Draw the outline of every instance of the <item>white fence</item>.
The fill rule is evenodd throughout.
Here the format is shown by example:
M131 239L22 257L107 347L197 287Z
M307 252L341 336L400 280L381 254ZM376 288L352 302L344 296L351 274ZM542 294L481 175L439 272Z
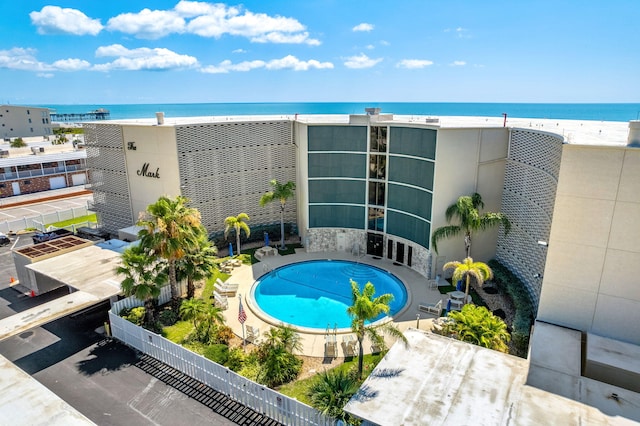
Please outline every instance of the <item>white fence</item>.
M136 325L118 316L121 309L143 305L141 301L131 297L114 303L109 313L112 335L124 343L170 366L220 392L232 399L268 417L286 425L297 426L315 425L320 426L332 426L337 425L334 420L323 415L314 408L279 393L265 386L244 378L231 370L168 340L163 337ZM160 297L160 304L169 300L170 294L166 285Z
M15 232L30 228L33 228L42 231L46 231L45 225L62 221L74 219L79 217L83 217L93 213L86 208L88 207L78 207L62 211L57 211L52 213L18 219L10 221L6 221L0 222L0 231L6 234L10 232ZM85 226L84 224L79 226Z

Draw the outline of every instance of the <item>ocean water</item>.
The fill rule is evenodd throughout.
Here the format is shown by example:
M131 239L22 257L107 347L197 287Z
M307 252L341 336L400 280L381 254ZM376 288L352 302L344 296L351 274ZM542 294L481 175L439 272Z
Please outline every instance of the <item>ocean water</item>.
M624 121L640 119L640 103L570 104L552 103L548 104L538 103L386 103L367 102L359 103L337 102L339 103L212 103L166 104L60 105L40 105L61 114L68 113L85 113L101 108L109 110L111 119L155 118L155 112L164 112L166 117L212 116L259 115L329 114L363 114L366 107L379 107L382 113L388 113L401 115L448 116L470 116L501 117L504 112L510 117L588 120L605 121Z

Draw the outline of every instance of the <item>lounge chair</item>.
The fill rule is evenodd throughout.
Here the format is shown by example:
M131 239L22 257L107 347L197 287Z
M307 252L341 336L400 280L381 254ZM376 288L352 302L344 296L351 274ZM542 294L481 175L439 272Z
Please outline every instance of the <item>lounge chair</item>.
M329 331L329 327L327 327L327 331L325 335L325 357L330 358L336 358L338 355L336 336Z
M235 296L239 286L239 284L229 283L222 283L222 285L220 285L217 281L214 285L214 291L221 295L226 296L231 296L231 297Z
M247 325L246 328L246 341L257 345L260 337L260 333L259 328Z
M347 336L343 336L343 348L345 355L345 357L352 357L356 356L356 341L351 334Z
M418 309L421 312L431 314L436 316L440 316L442 309L442 299L435 304L434 305L430 304L419 304Z
M228 300L227 296L219 294L219 293L214 290L214 304L218 307L224 310L228 309Z

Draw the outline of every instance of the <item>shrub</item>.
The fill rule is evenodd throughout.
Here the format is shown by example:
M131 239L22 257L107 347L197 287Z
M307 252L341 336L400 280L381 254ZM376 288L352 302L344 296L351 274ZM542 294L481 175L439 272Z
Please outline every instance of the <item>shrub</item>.
M164 326L171 326L175 324L179 319L179 315L174 311L170 309L165 309L160 313L159 318L159 322Z
M221 365L225 365L229 357L229 349L227 345L221 344L213 344L206 347L203 354L205 357Z
M27 145L21 137L17 137L19 138L16 138L10 142L10 147L15 148L26 147Z
M129 321L139 326L143 326L145 317L146 309L143 307L136 307L131 309L125 308L120 311L120 316Z
M214 329L213 333L213 338L214 342L223 344L227 345L235 335L230 327L225 325L220 325Z
M243 367L245 362L246 356L242 348L236 347L229 350L228 354L228 358L225 365L227 367L233 371L236 372L240 371Z
M525 357L527 352L529 342L530 330L535 316L534 307L530 297L522 281L503 265L494 259L488 262L494 273L494 279L500 290L506 293L511 297L516 311L512 327L512 341L517 352L514 355Z

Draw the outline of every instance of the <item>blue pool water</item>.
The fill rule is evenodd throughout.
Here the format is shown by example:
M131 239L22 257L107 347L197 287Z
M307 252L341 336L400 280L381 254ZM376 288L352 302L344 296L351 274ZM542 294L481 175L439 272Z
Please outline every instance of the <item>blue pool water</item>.
M407 290L400 280L390 273L379 268L354 262L335 260L315 260L287 265L276 269L261 277L253 286L253 296L256 303L263 312L273 319L295 326L322 329L327 327L350 328L351 319L346 312L347 307L352 304L350 279L356 280L361 288L369 281L375 286L376 292L375 297L387 293L393 294L394 298L390 305L390 315L392 316L403 308L407 301ZM385 317L381 314L375 321Z

